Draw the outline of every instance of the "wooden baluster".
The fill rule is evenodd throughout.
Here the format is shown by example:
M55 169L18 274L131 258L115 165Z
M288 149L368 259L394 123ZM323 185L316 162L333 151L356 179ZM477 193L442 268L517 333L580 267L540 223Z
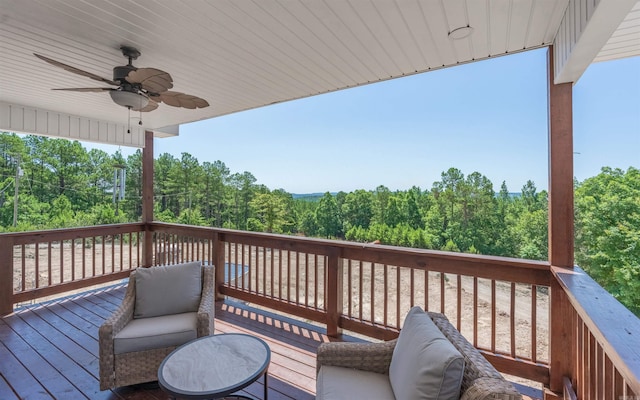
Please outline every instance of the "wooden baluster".
M327 325L327 335L331 337L337 337L341 332L339 325L339 319L343 309L343 271L342 262L339 256L339 250L336 248L331 248L328 257L328 281L326 287Z
M531 323L531 358L532 362L537 363L537 285L531 285L531 315L530 319Z
M511 284L510 299L510 353L511 357L516 358L516 322L515 324L516 314L515 310L516 306L516 284L512 282Z
M387 319L388 311L388 268L387 264L383 264L383 291L382 295L383 303L383 326L388 327Z
M225 252L225 244L219 232L214 232L213 237L213 250L212 259L214 260L215 270L215 284L216 288L215 292L216 296L216 300L223 300L224 298L221 288L225 285L225 259L226 261ZM226 275L231 279L231 274L229 270ZM237 281L238 275L236 275L236 283Z
M21 285L21 289L23 292L26 288L26 282L25 284L26 278L26 254L25 252L26 248L25 244L21 244L21 270L22 274L21 279L22 283Z

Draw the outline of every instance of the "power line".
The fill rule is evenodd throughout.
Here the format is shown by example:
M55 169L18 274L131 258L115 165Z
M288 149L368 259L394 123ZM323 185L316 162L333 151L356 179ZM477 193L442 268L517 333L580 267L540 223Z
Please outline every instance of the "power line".
M14 183L15 179L11 179L13 180L7 184L8 185L4 187L4 188L0 190L0 194L4 193L10 186Z

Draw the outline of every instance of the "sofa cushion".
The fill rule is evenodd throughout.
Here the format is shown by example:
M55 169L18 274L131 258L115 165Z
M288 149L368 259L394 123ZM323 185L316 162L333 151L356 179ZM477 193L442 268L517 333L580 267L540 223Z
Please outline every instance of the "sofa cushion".
M389 399L394 400L394 395L389 383L389 379L387 375L373 372L333 366L324 365L320 369L317 377L316 386L316 400L341 400L364 399L375 399L380 400Z
M143 318L197 311L200 303L202 287L202 265L200 261L188 263L137 269L134 274L136 289L136 299L134 311L134 318Z
M464 359L457 349L446 338L425 312L419 307L413 307L407 315L392 356L389 372L389 380L397 400L415 400L419 399L446 400L459 399L464 370Z
M119 354L181 345L189 341L197 338L197 312L185 313L138 319L131 320L114 338L114 353Z

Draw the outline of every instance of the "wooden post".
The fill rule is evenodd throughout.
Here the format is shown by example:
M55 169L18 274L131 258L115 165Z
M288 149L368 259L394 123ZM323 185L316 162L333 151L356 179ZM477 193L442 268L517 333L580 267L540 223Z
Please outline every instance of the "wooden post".
M0 315L6 315L13 312L13 241L7 238L2 238L0 241Z
M328 274L326 286L327 327L327 335L331 337L337 337L341 332L339 325L339 319L343 309L343 272L342 261L338 254L338 248L332 248L328 258Z
M574 260L574 215L573 186L573 150L572 127L572 83L554 84L553 47L549 47L547 60L548 66L549 174L548 233L549 261L552 267L573 268ZM552 391L562 393L564 377L573 378L575 345L572 335L575 331L573 314L573 310L566 294L553 276L551 287L550 310L550 387Z
M145 146L143 150L142 165L143 170L142 175L142 222L145 223L144 247L142 264L146 267L152 266L153 260L153 237L149 226L153 221L153 189L154 167L154 157L153 138L154 136L152 131L145 131Z
M572 83L554 84L553 57L553 48L549 47L548 60L549 81L548 85L549 129L549 208L548 218L549 224L549 260L552 265L559 267L572 268L574 264L574 205L572 115Z
M215 267L215 292L216 300L223 300L225 296L221 294L220 288L224 285L225 267L225 252L224 243L221 237L221 233L215 230L213 241L213 256ZM243 277L239 279L244 279Z

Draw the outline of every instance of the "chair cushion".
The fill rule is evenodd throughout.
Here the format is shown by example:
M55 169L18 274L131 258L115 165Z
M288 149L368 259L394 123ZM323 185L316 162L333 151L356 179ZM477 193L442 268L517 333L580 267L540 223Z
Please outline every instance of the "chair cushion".
M136 298L134 312L134 318L143 318L197 311L201 298L202 284L201 280L202 274L202 265L200 261L188 263L137 269L134 274L136 289Z
M131 320L114 338L114 353L119 354L181 345L189 341L197 338L197 312L185 313Z
M390 385L388 375L342 367L324 365L320 369L317 377L316 386L316 400L341 400L364 399L375 399L380 400L389 399L394 400L394 395Z
M389 380L397 400L415 400L419 399L442 400L459 399L464 370L464 358L442 333L427 314L419 307L413 307L407 315L392 356L389 372Z

